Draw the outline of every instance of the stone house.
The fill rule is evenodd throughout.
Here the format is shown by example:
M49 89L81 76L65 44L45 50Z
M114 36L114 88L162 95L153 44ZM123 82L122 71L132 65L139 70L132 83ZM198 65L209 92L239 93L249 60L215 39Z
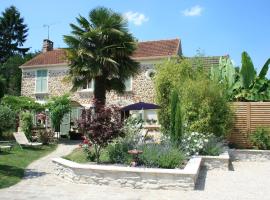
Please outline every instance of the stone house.
M72 87L71 83L63 79L69 74L69 69L65 49L54 49L52 40L44 39L43 44L42 53L41 53L21 66L22 74L21 95L34 98L37 102L44 103L49 97L62 95L66 93L70 93L72 101L75 102L71 115L66 116L61 127L61 132L66 132L69 130L71 121L75 121L80 115L80 111L81 107L91 108L92 105L94 82L92 81L88 83L83 87L75 92L71 93L70 91ZM108 92L106 95L106 102L110 104L115 104L121 106L127 105L141 101L151 103L153 103L155 95L153 81L150 79L154 72L154 65L160 63L165 59L182 55L181 41L178 39L171 39L169 40L164 40L140 42L139 41L137 49L131 57L140 63L141 68L137 76L129 78L126 82L126 90L124 94L120 95L114 92ZM218 56L216 57L203 57L203 62L207 66L218 64L219 58ZM152 119L157 120L157 114L155 110L149 110L144 113L143 119Z
M71 118L77 118L80 112L78 105L89 108L92 105L94 81L88 83L78 91L71 93L70 92L72 86L70 82L63 80L68 74L69 69L65 49L54 49L52 40L44 39L43 44L42 52L38 55L21 66L22 74L21 95L34 98L37 102L44 103L48 97L62 95L66 93L70 93L72 99L77 105L72 109L72 113L69 119L65 119L63 123L68 125ZM141 42L138 43L138 47L132 57L139 62L141 67L138 75L134 77L130 77L126 82L126 90L124 94L120 95L114 92L108 92L106 95L106 102L110 104L115 104L120 106L124 106L130 104L141 101L146 102L154 102L154 87L151 78L155 64L162 62L162 60L177 56L182 55L181 43L179 39L173 39L169 40L165 40ZM157 119L157 115L154 110L150 110L145 113L145 118Z

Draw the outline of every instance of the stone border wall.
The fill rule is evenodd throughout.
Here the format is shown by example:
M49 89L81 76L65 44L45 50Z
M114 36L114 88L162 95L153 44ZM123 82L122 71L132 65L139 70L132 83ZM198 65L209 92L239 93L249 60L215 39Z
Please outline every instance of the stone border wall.
M55 174L69 181L76 183L84 184L107 185L119 187L128 187L136 189L153 189L176 190L193 190L195 186L198 176L201 164L202 158L198 157L195 157L190 159L184 169L169 169L147 168L139 168L110 165L81 164L61 158L56 158L52 160L55 165Z
M262 150L244 149L230 149L229 152L230 156L233 161L256 161L260 162L269 161L270 159L270 150Z
M202 166L205 166L208 170L217 169L228 170L229 168L230 156L227 150L218 156L200 156L202 159Z

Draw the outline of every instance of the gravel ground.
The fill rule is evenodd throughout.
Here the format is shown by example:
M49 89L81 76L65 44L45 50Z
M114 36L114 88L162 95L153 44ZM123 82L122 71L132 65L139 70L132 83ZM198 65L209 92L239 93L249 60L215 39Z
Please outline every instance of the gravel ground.
M56 151L45 157L31 164L27 170L26 177L18 184L9 188L0 190L0 200L27 200L31 199L48 200L52 199L63 200L92 200L96 199L100 200L104 200L108 199L113 200L166 200L176 199L209 200L248 200L252 199L266 200L270 200L270 191L268 187L270 184L270 162L234 162L231 171L214 170L208 171L202 168L196 189L193 191L179 191L157 190L137 190L125 188L120 188L105 186L82 185L69 183L52 174L52 167L51 158L62 156L67 154L73 150L77 145L75 144L60 144Z

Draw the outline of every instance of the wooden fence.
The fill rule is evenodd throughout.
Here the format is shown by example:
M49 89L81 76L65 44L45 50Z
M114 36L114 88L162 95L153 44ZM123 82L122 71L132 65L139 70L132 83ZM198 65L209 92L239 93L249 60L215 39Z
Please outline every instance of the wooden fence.
M233 128L230 136L229 139L230 142L235 144L241 147L250 147L249 138L249 134L257 128L255 127L262 126L266 126L270 127L270 102L233 102L232 106L235 112L234 119Z

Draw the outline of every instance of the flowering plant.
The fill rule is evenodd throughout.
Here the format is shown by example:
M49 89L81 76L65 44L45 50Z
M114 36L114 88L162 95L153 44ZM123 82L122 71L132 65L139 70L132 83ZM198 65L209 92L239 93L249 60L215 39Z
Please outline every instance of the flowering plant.
M197 132L190 132L192 133L186 132L188 133L184 133L183 136L181 143L181 146L184 151L185 152L187 156L195 155L199 155L199 154L204 148L207 144L211 135L209 134L205 134Z

